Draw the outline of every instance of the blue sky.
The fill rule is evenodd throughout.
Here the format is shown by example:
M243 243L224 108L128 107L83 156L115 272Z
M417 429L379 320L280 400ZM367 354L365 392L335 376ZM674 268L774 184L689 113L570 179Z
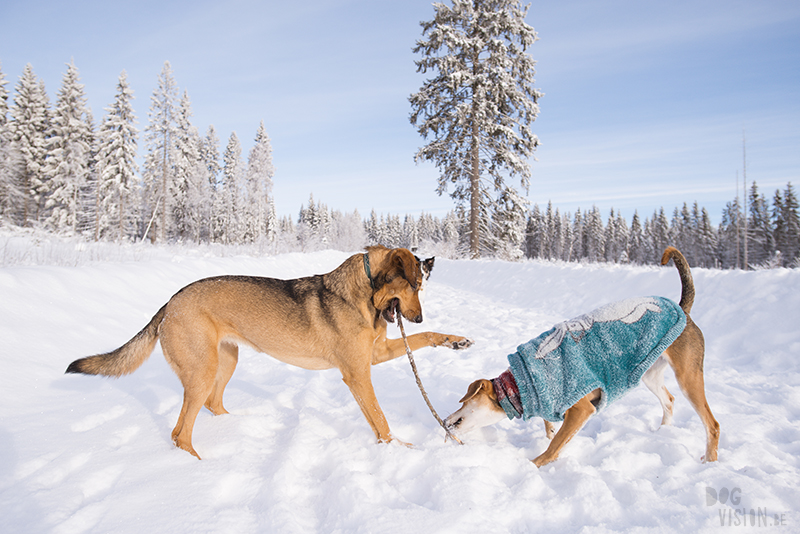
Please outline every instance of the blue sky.
M119 72L126 70L137 100L133 101L141 132L146 127L150 98L165 60L170 60L179 89L188 91L194 113L193 122L203 134L213 123L223 148L234 130L248 152L262 119L271 139L276 170L274 194L279 214L295 216L311 194L334 209L418 214L423 211L442 216L455 205L449 197L435 195L437 169L430 163L415 164L412 157L423 141L409 122L408 96L419 89L425 77L416 73L412 48L421 31L419 22L434 18L431 1L321 0L290 2L270 0L155 2L0 0L0 64L12 93L25 64L30 62L54 102L67 62L74 58L97 122L112 101ZM529 51L537 63L536 85L545 93L533 130L542 140L533 163L529 201L544 206L550 201L563 212L597 205L606 217L613 206L629 219L636 208L644 218L661 206L668 210L697 200L718 223L723 205L736 195L736 174L742 175L742 132L747 132L747 179L756 181L769 198L789 181L800 187L800 1L676 1L606 0L602 1L532 1L527 20L541 38Z

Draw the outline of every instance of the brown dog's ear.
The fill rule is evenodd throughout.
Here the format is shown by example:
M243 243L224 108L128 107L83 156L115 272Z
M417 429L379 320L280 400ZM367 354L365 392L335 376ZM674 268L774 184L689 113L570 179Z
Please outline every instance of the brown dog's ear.
M418 286L418 280L421 279L421 272L419 263L414 255L409 251L405 249L396 249L392 251L392 257L391 259L392 265L396 266L405 280L416 290Z
M490 380L483 379L479 379L469 385L466 395L458 402L463 403L471 399L476 395L482 391L484 391L490 394L494 394L494 388Z

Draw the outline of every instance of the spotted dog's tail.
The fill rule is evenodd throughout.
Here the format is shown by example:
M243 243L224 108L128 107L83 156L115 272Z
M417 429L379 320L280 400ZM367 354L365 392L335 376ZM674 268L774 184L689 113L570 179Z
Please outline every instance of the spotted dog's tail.
M672 258L679 273L682 288L681 297L679 304L685 313L689 314L692 308L695 296L695 290L689 264L681 252L672 246L666 248L662 256L661 265L666 265Z

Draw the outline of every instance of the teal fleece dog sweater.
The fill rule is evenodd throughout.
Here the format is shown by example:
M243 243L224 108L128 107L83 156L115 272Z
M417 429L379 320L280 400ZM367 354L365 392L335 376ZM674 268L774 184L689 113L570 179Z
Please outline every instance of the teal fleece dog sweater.
M494 381L498 400L510 419L540 417L550 421L562 421L566 411L584 396L596 389L601 390L601 400L595 408L599 411L637 385L643 375L682 332L686 325L686 315L677 303L662 297L642 297L613 303L571 320L561 323L534 339L518 347L517 352L509 355L510 370Z

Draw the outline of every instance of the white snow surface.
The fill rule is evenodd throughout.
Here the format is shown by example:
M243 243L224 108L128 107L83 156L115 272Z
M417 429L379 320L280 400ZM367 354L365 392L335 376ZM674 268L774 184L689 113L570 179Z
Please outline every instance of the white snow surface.
M169 437L182 403L182 388L158 348L137 372L119 379L63 374L68 364L77 358L116 348L136 334L173 293L194 279L221 274L244 274L288 278L328 272L349 255L332 251L264 257L206 257L178 252L135 261L93 262L78 266L13 266L0 268L0 334L3 340L0 379L0 532L106 533L421 532L716 532L761 530L799 532L800 524L800 270L746 271L693 270L697 296L692 316L704 332L707 346L705 369L707 399L722 428L718 463L701 464L705 441L702 424L667 370L667 385L676 397L674 426L660 428L660 403L643 385L590 420L554 463L538 470L530 461L548 446L541 421L505 421L466 435L463 447L448 441L423 402L406 357L373 367L374 388L394 435L414 447L378 443L337 370L307 372L245 348L224 397L230 415L214 416L204 409L198 417L192 440L203 461L173 446ZM470 336L476 343L466 351L426 348L414 354L428 394L442 417L454 411L471 380L498 376L507 366L507 354L556 323L620 299L655 294L679 300L681 286L675 267L643 267L532 262L438 260L428 285L424 324L406 326L408 332L430 330Z

